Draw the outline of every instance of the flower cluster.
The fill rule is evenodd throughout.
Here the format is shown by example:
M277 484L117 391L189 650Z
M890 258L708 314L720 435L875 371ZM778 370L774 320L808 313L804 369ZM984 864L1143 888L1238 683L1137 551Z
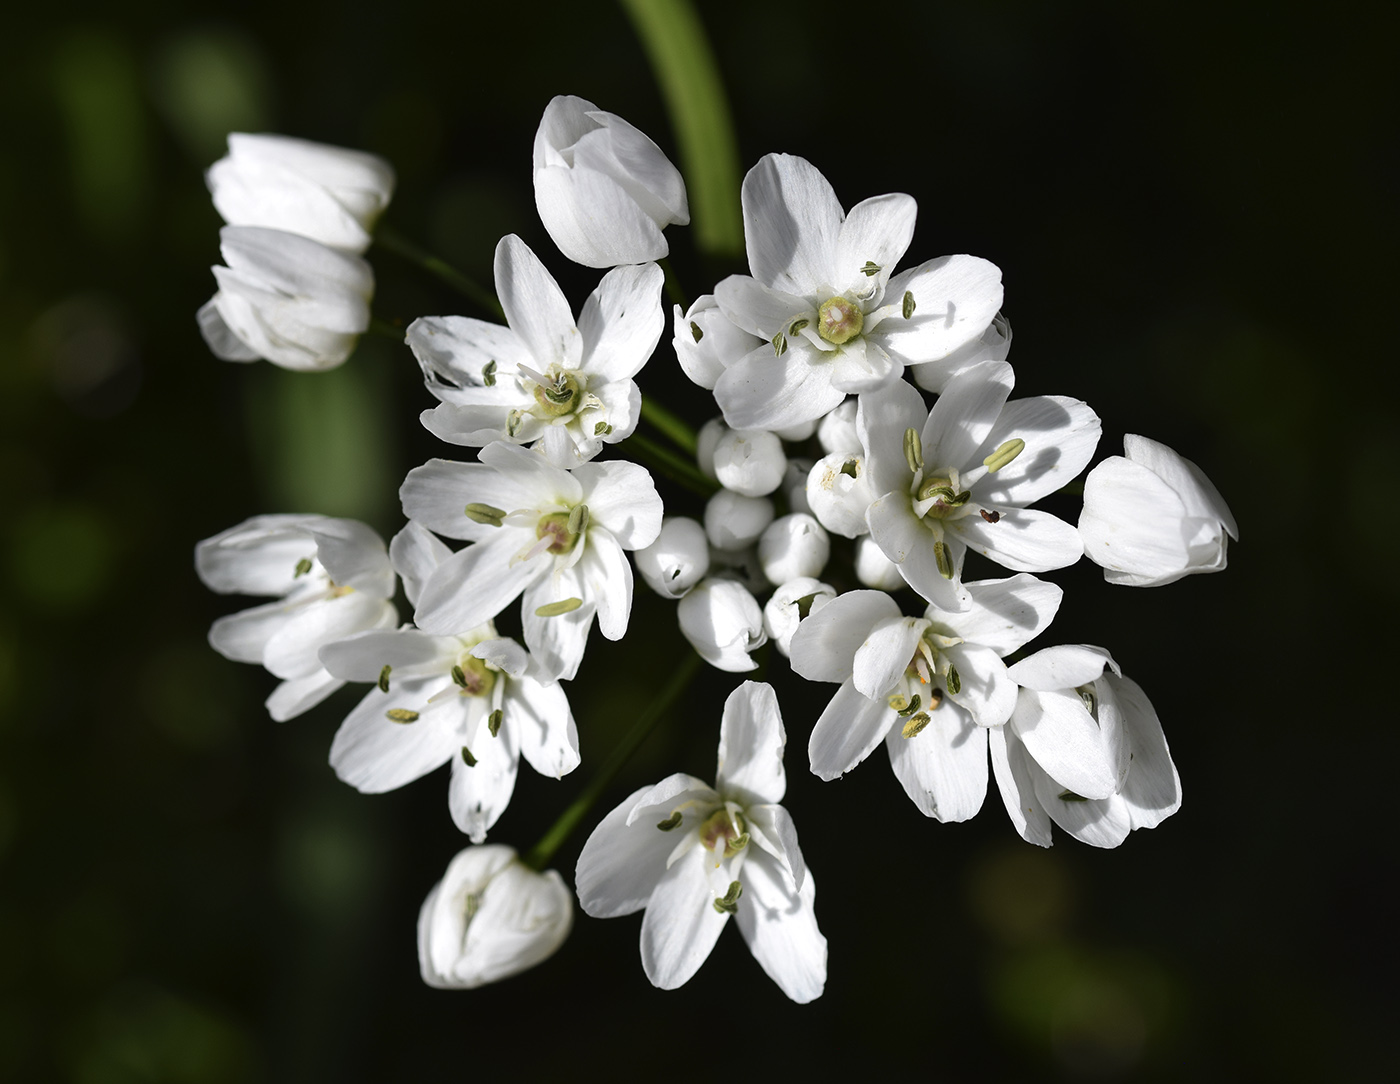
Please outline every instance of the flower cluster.
M557 872L540 873L558 839L525 854L485 841L510 802L520 757L556 779L581 765L580 740L563 685L580 675L593 624L611 641L627 635L636 570L655 593L676 603L676 624L699 658L723 673L752 671L760 650L777 651L799 676L837 689L806 733L809 770L836 780L884 745L895 777L920 814L946 822L976 815L994 778L1016 833L1049 847L1052 825L1091 845L1112 848L1179 807L1180 783L1153 705L1104 648L1080 644L1022 651L1053 624L1065 592L1039 576L1090 556L1111 582L1147 586L1222 567L1236 526L1222 498L1195 464L1138 435L1087 475L1078 525L1035 506L1052 494L1072 493L1099 445L1100 419L1084 401L1057 395L1016 398L1000 269L974 255L943 255L904 267L918 209L910 195L875 195L847 210L815 165L792 155L768 154L747 173L741 195L748 268L672 314L671 352L688 380L713 395L715 417L695 435L652 400L675 449L632 438L645 414L637 378L662 339L665 228L689 221L684 183L659 148L625 120L576 97L557 97L546 110L533 146L536 207L563 255L604 274L577 314L542 260L513 233L496 246L494 283L505 323L452 314L415 319L405 337L435 403L420 419L430 433L475 457L434 459L408 472L400 491L406 524L387 546L365 525L313 515L259 516L198 545L197 571L214 590L278 598L215 623L209 640L230 659L260 663L283 681L267 704L279 721L306 710L349 681L369 688L336 733L329 760L338 776L365 793L392 790L451 762L450 816L475 845L457 856L423 906L419 929L421 973L431 985L469 987L514 974L555 952L572 926L572 901ZM816 925L814 880L785 807L784 724L771 686L745 681L725 702L714 786L682 772L634 791L595 826L578 859L575 889L585 914L609 918L642 910L641 961L653 984L673 989L694 975L732 915L759 965L796 1002L819 997L826 979L826 942ZM366 325L372 275L360 255L393 184L389 167L371 156L272 137L235 136L208 181L226 220L218 293L199 320L216 355L311 369L340 363ZM649 469L614 453L634 454L705 498L687 514L667 514ZM518 600L523 644L498 632L494 621ZM412 624L398 626L396 580L412 610Z

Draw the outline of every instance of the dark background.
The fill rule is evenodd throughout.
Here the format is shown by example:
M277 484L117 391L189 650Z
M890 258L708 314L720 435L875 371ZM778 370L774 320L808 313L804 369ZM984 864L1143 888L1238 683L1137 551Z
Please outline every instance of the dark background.
M707 4L703 12L735 107L743 168L774 149L813 159L847 205L890 190L916 195L921 216L910 260L970 251L1003 268L1019 393L1084 397L1105 419L1100 455L1119 454L1124 430L1159 438L1203 465L1230 502L1242 529L1228 572L1147 591L1108 587L1091 565L1051 575L1069 594L1047 642L1103 643L1154 699L1183 779L1185 805L1161 827L1101 853L1060 834L1049 852L1017 839L993 789L975 822L943 826L918 816L878 754L840 783L821 784L805 770L806 734L832 687L802 689L776 655L769 666L790 732L788 804L821 887L817 911L831 947L827 994L805 1009L786 1002L730 930L693 982L674 994L651 989L636 956L639 919L587 920L547 965L479 992L434 992L418 980L414 930L419 903L464 840L446 816L442 773L388 796L364 797L335 780L324 757L354 691L280 727L260 707L274 679L217 657L203 642L209 621L241 604L206 593L190 566L194 542L261 511L313 511L364 518L388 536L402 524L394 491L406 469L444 450L414 420L430 404L406 347L369 338L342 370L310 376L215 361L198 338L193 312L211 293L219 223L201 180L228 130L279 131L386 154L401 178L388 221L485 281L497 237L520 232L580 304L598 274L567 267L535 220L528 163L535 124L552 94L582 94L676 146L642 51L613 5L398 5L367 13L328 3L248 3L237 10L153 3L46 6L9 18L0 54L0 762L0 1079L81 1081L412 1080L446 1075L721 1079L781 1074L889 1079L1370 1079L1382 1076L1396 1009L1392 966L1395 716L1389 624L1397 604L1394 391L1395 32L1378 4ZM525 849L581 786L684 650L669 605L639 588L628 641L594 640L572 695L585 767L559 783L522 770L514 801L490 838ZM677 769L711 779L720 703L738 679L709 670L600 806ZM377 312L388 319L474 310L418 270L376 249ZM667 337L640 383L700 421L706 398L680 377ZM699 261L686 230L671 229L674 265L692 297L732 269ZM695 511L694 497L664 488L671 511ZM569 880L581 836L555 859Z

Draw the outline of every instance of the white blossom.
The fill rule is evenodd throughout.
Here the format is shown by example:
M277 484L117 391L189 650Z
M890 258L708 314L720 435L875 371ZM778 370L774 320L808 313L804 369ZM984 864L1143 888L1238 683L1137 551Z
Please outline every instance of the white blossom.
M847 538L857 538L869 534L865 513L878 495L871 490L863 456L858 452L834 452L817 461L809 472L806 488L806 497L813 514L827 530Z
M1012 335L1009 321L999 313L978 339L972 341L938 361L910 366L910 375L920 388L942 394L950 380L979 362L987 360L1005 361L1009 354Z
M682 370L692 382L707 390L711 390L727 365L758 346L761 340L737 327L725 317L718 307L713 294L705 294L698 298L684 314L678 304L673 307L673 347Z
M750 654L766 643L762 613L751 591L736 580L711 577L702 581L679 601L677 615L681 633L704 660L718 669L730 672L746 672L758 667Z
M705 531L712 545L721 550L732 551L741 550L753 545L773 520L775 511L773 503L768 497L750 497L725 489L717 492L708 500L704 514Z
M791 640L801 621L836 597L835 588L812 577L803 577L789 580L777 588L764 606L763 615L765 633L784 656L789 656Z
M774 586L780 586L794 579L818 577L825 568L830 552L830 541L826 532L813 516L801 513L794 513L775 520L760 536L758 544L758 557L765 575Z
M422 980L431 987L469 990L519 973L551 957L569 936L573 920L573 897L557 871L536 872L524 864L510 847L500 845L471 846L456 854L441 880L430 892L421 907L418 923L418 953Z
M687 593L710 570L709 545L704 528L698 521L685 517L664 517L660 532L655 541L635 552L634 561L643 578L655 592L667 598L678 599Z
M800 849L792 819L780 804L786 783L782 761L785 737L776 697L769 685L746 681L727 698L722 719L715 787L681 773L633 793L603 819L586 841L576 869L576 886L583 911L596 918L617 917L645 909L641 935L641 957L648 979L659 988L674 989L686 983L705 962L731 914L757 962L790 999L804 1004L820 996L825 983L827 947L814 915L815 885Z
M730 429L721 434L715 445L713 459L716 478L726 489L751 497L765 496L778 488L786 472L787 460L780 440L776 434L765 430L736 430Z

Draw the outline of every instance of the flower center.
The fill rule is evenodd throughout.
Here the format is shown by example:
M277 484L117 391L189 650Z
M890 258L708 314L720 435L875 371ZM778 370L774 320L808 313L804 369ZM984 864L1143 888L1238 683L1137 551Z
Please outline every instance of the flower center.
M700 827L700 841L702 846L715 853L722 853L723 857L732 857L745 847L750 840L743 815L736 810L732 816L728 807L718 809L705 820Z
M818 333L822 339L835 345L842 345L859 335L863 327L864 317L860 308L853 302L843 297L831 297L821 304L818 313Z
M483 697L492 692L496 679L496 673L482 660L469 654L463 654L452 672L453 681L458 685L462 696Z
M534 397L540 409L546 417L555 418L571 414L578 408L582 393L582 386L579 380L573 373L560 371L537 383L534 392Z
M556 512L540 516L537 527L537 538L542 542L549 540L544 550L552 554L565 554L571 551L578 537L577 531L571 529L572 513Z

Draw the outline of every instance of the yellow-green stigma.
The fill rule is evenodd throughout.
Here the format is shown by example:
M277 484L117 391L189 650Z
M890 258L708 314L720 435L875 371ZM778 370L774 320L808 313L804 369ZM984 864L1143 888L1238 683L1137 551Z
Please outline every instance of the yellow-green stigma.
M722 851L724 857L731 857L748 845L749 837L741 814L735 814L733 820L727 809L722 808L717 810L706 819L700 827L700 839L702 846L711 851L718 852ZM738 822L737 829L734 821Z
M535 400L547 417L560 417L573 413L578 407L582 389L578 379L572 373L562 372L546 383L537 384L534 393Z
M537 527L537 539L543 540L547 537L551 539L546 551L554 555L570 553L578 537L578 532L570 528L571 521L575 518L571 512L556 512L540 516Z
M461 695L479 697L489 694L495 684L496 676L483 660L470 655L463 655L450 672L454 682L461 689Z
M836 296L824 301L818 311L818 333L823 340L839 346L849 341L861 333L864 320L862 311L857 304L843 297Z

